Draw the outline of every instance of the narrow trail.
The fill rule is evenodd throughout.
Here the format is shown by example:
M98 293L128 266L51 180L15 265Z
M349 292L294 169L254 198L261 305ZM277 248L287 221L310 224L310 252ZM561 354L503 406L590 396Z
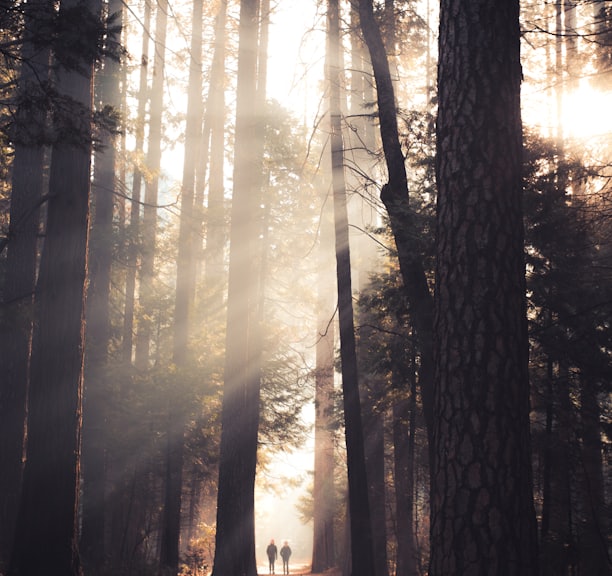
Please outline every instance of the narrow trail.
M290 565L289 576L341 576L341 569L333 568L321 573L312 573L309 564L297 564L294 566ZM268 567L258 566L258 576L269 576ZM282 565L281 567L281 571L276 570L275 574L271 576L282 576Z

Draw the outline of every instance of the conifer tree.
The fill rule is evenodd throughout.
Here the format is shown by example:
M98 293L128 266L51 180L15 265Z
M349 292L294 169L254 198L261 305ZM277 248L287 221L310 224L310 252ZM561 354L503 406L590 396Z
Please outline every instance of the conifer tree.
M259 334L259 275L260 255L258 251L260 228L259 209L260 193L255 184L260 182L261 158L256 155L258 148L252 137L260 132L258 124L262 119L262 111L252 104L257 92L258 44L260 0L241 0L240 7L236 118L234 160L234 183L231 212L227 323L219 472L216 543L213 573L217 576L231 574L256 575L254 497L260 401L260 343L255 340Z
M15 116L16 122L13 133L14 147L10 209L9 237L6 247L6 271L1 292L2 312L0 316L0 372L3 376L0 386L0 519L0 566L8 564L19 498L24 444L24 427L26 416L26 400L29 380L30 347L32 332L33 298L38 257L38 240L40 224L40 205L45 201L44 184L45 135L48 118L47 107L36 103L36 99L43 102L50 71L50 44L35 45L34 39L38 37L54 16L53 2L45 0L27 2L24 8L24 29L18 92L19 102Z
M61 3L56 24L61 33L54 49L59 66L57 90L72 107L71 130L56 124L57 133L63 136L54 143L51 159L47 221L36 290L27 429L28 440L17 526L9 574L16 576L34 576L43 573L61 576L81 574L78 546L78 516L79 508L84 327L84 298L88 229L91 151L91 124L93 63L98 52L100 3L65 0Z
M438 188L435 343L436 360L431 517L431 575L529 575L538 573L537 539L531 477L529 409L528 349L523 248L522 177L522 131L520 109L519 2L512 0L502 2L442 0L440 17L437 142L436 172Z

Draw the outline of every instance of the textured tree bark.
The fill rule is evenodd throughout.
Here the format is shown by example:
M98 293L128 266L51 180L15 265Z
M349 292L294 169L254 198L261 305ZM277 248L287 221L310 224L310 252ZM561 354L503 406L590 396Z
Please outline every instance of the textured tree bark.
M0 317L0 371L2 375L0 387L0 519L0 571L8 562L11 548L19 498L23 456L33 311L33 298L36 274L38 239L40 222L39 207L44 197L43 165L45 154L42 137L47 121L46 110L30 109L26 112L17 110L17 128L13 166L10 212L10 225L5 267L5 277L1 296L2 310ZM36 0L25 5L25 37L21 55L23 62L19 83L23 94L27 95L30 90L34 93L41 89L40 83L48 80L50 49L34 45L32 38L39 34L37 27L45 27L45 20L53 17L53 3L49 0Z
M81 573L77 536L78 530L84 331L84 294L88 230L91 151L89 146L58 142L53 147L50 171L47 225L36 291L27 434L27 451L16 533L9 574L16 576L75 576ZM75 118L83 135L91 134L92 80L93 62L82 62L83 71L58 71L58 90L83 106ZM81 6L97 16L100 8L96 0ZM81 33L83 43L95 41L84 26ZM65 0L59 10L74 8L78 3Z
M522 140L520 110L519 1L474 0L442 0L439 45L439 106L437 132L438 221L435 335L436 368L434 410L435 416L431 532L431 575L530 575L538 573L535 514L533 509L530 454L528 362L523 245L521 162Z

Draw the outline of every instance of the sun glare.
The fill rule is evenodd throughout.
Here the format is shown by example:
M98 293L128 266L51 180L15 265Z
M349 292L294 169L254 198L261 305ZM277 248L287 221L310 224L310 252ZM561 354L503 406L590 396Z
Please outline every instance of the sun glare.
M580 80L576 87L566 89L562 96L560 118L562 133L565 138L580 140L586 143L591 139L612 138L612 117L608 112L612 103L612 91L595 87L586 78ZM558 121L556 97L552 91L544 92L532 85L525 85L523 91L523 119L527 125L537 129L545 135L552 136L558 133L557 126Z
M608 135L612 136L612 117L609 112L612 101L612 93L592 87L588 81L582 81L579 87L565 95L562 114L563 132L569 137L581 139L586 139Z

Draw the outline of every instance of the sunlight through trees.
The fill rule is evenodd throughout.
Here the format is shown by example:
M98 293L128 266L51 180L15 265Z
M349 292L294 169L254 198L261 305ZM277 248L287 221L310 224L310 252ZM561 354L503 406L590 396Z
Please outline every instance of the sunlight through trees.
M610 574L611 559L612 275L612 123L612 1L331 0L315 2L280 0L5 0L0 8L0 573L8 576L91 575L254 576L268 572L266 548L271 539L291 545L290 573L379 576Z

